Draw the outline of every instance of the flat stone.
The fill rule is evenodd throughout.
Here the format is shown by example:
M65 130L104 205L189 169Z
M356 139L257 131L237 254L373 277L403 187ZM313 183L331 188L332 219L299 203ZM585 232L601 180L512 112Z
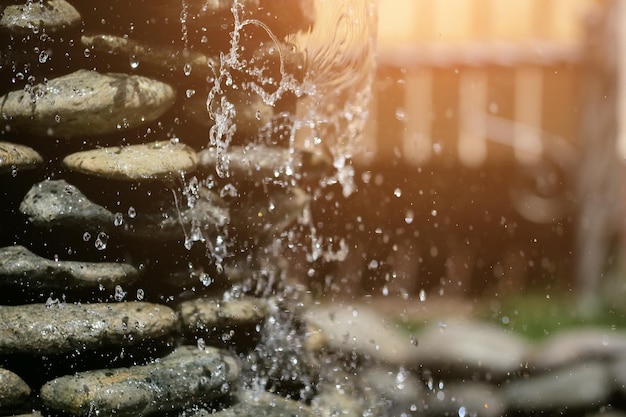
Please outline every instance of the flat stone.
M305 404L266 392L258 391L246 391L238 395L238 402L232 406L216 413L210 413L206 410L199 410L194 413L184 415L191 417L203 417L207 416L218 417L319 417L319 414L315 413L313 409Z
M22 4L11 4L4 7L0 16L0 28L13 34L30 34L37 33L43 29L48 33L52 33L67 29L78 25L81 21L81 17L77 10L69 3L64 0L55 0L33 1L29 0Z
M70 288L97 288L101 285L107 288L114 288L116 285L133 283L139 276L139 270L128 264L104 262L95 263L70 261L56 261L47 259L34 254L24 247L18 246L0 248L0 285L19 284L29 288L65 289Z
M606 364L599 361L588 361L590 362L575 363L556 371L514 380L503 386L503 394L509 409L525 412L540 412L566 408L570 410L582 409L592 410L607 402L613 390L610 380L611 374Z
M76 304L61 303L52 305L40 304L31 304L16 306L0 306L0 354L23 353L45 355L60 354L73 351L90 350L104 346L117 345L133 345L147 339L157 338L167 335L173 331L178 324L176 314L168 306L139 302L122 302L124 303Z
M304 316L305 321L320 329L325 337L327 346L340 352L343 356L350 357L355 352L371 360L392 364L413 364L417 359L417 350L408 336L401 332L393 321L366 307L360 307L323 305L309 308Z
M533 367L540 370L547 370L583 360L595 358L599 359L614 358L626 354L626 332L611 330L607 328L584 328L564 331L554 334L534 348L528 363Z
M6 410L14 408L23 404L27 400L31 393L30 387L16 374L6 369L0 368L0 410Z
M482 375L485 379L503 379L520 370L525 360L528 349L528 345L525 340L507 331L488 324L472 322L451 321L430 326L417 334L418 345L415 365L436 372L444 373L448 372L468 376Z
M499 417L506 414L507 405L497 386L473 381L466 380L461 382L457 381L450 383L446 382L440 387L435 383L432 389L426 391L419 401L415 401L418 410L428 415L439 416L453 415L456 416L472 416Z
M184 346L178 348L171 354L146 365L123 368L88 371L58 378L47 383L41 389L41 399L48 407L78 415L144 416L154 412L164 412L207 401L224 396L231 391L231 385L238 378L239 368L235 359L226 351L208 347L202 350L196 347Z
M137 75L117 74L112 73L104 74L87 70L79 70L74 73L51 79L47 83L35 85L27 91L23 89L8 93L0 98L0 115L15 130L35 135L55 137L78 137L112 133L139 126L157 119L171 107L175 100L175 93L173 88L162 82Z
M35 168L43 163L43 158L33 149L27 146L23 145L0 141L0 174L13 172L15 170L28 169Z
M237 181L259 181L259 179L270 182L275 181L281 182L293 178L320 176L329 170L332 165L332 161L324 155L316 154L301 150L266 146L262 145L250 145L246 146L230 146L222 156L216 147L210 147L198 153L199 159L199 168L204 172L216 172L216 168L220 162L220 158L226 158L229 171L229 177Z
M184 230L190 230L194 222L211 231L226 224L229 218L228 211L223 202L218 196L208 192L201 192L192 207L179 212L176 207L159 214L137 214L134 218L124 217L123 224L118 226L118 215L92 202L78 189L64 180L54 180L37 183L29 190L20 205L20 211L27 216L30 222L37 226L52 228L61 227L84 231L92 231L109 235L116 234L144 239L173 240L187 239Z
M155 180L171 181L180 178L180 174L189 173L195 170L198 159L196 152L192 148L180 143L173 143L169 141L161 141L121 147L107 147L78 152L66 156L63 161L64 165L72 170L86 174L110 179L126 181Z
M181 319L184 328L194 331L206 331L210 332L219 329L231 328L236 329L237 327L254 325L262 322L268 313L268 308L265 301L261 299L245 297L245 298L225 301L221 299L197 299L181 303L178 309Z

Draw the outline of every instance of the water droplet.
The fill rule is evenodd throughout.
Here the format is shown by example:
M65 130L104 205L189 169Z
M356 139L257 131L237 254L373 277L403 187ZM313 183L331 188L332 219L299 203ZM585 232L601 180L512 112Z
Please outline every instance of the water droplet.
M138 59L133 54L130 59L130 65L131 69L136 69L139 67L140 63Z
M88 57L86 58L90 57L91 52L90 52L89 48L85 48L83 52L85 57Z
M402 196L402 190L400 188L396 188L394 191L394 195L399 198L400 197Z
M187 89L186 92L186 96L187 98L191 98L194 94L195 96L196 91L193 89Z
M419 293L419 299L422 303L423 302L426 300L426 293L424 289L421 289Z
M406 211L405 216L405 223L411 225L414 220L414 211L410 209Z
M184 63L183 71L185 76L189 76L191 74L192 68L191 64L187 63L185 65Z
M122 225L124 220L123 215L123 214L118 212L118 213L115 214L114 219L114 224L117 228L118 227Z
M47 52L45 51L41 51L38 58L39 62L39 63L43 64L47 61L49 56Z
M406 120L407 114L406 116L406 111L402 108L397 108L395 112L395 116L398 121L402 121Z
M88 232L84 232L83 237L82 235L83 241L88 242L91 238L91 234Z
M126 292L122 289L121 285L116 285L114 291L114 299L119 302L120 301L121 301L125 298L126 294Z
M431 209L431 215L434 217L436 217L438 213L437 214L437 210L433 209L432 211Z
M205 287L211 285L211 284L213 281L211 277L206 273L202 273L201 275L200 273L200 280Z
M145 295L144 290L140 288L141 289L137 289L136 298L138 301L142 301L143 300Z
M134 219L136 216L136 211L134 207L132 206L131 205L128 209L127 213L129 217L129 218Z
M458 410L458 416L461 417L465 417L466 415L466 408L464 406L460 406Z
M107 234L103 232L99 232L94 244L97 250L102 250L106 249L107 246L108 236Z

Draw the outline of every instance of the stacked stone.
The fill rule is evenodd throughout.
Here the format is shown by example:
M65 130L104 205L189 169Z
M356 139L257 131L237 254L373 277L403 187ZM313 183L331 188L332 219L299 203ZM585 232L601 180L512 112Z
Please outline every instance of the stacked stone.
M312 414L312 408L297 400L246 391L255 365L276 359L256 351L268 321L275 325L278 306L247 293L258 293L258 281L270 282L280 271L281 257L273 244L301 214L309 196L296 185L319 166L311 156L285 147L282 129L259 140L258 132L295 109L294 96L267 104L257 93L242 87L254 77L266 76L268 89L280 81L281 70L301 77L303 59L279 41L313 24L310 1L256 0L193 2L139 0L96 3L85 0L14 1L0 5L0 205L0 414L46 415L144 415L194 409L242 416L247 403ZM240 37L240 58L247 66L228 76L239 87L221 91L235 107L237 128L227 153L218 146L208 146L212 122L207 113L206 98L217 77L225 51L229 51L235 15L240 19L259 19L263 25L248 25ZM265 372L262 386L284 394L304 387L294 364L289 381L279 381L285 372ZM215 168L228 159L228 175ZM300 352L299 362L307 362L307 355Z

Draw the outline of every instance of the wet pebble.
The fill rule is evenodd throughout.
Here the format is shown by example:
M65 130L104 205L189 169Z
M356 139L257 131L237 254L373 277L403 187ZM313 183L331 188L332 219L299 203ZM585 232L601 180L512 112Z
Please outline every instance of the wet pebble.
M213 413L203 409L190 413L186 413L180 416L193 417L288 417L310 417L319 416L312 408L302 403L284 398L280 396L266 392L258 391L245 391L237 395L238 401L232 406L223 410Z
M5 173L12 173L16 170L35 168L43 163L43 159L38 152L28 146L6 142L0 141L0 174Z
M23 4L11 4L4 6L0 18L0 29L15 34L32 34L44 30L48 33L52 33L72 27L76 26L81 22L81 17L77 10L69 3L64 0L46 0L44 1L24 1Z
M120 216L91 201L77 188L64 180L51 180L35 184L27 193L20 205L20 211L27 216L30 222L39 227L54 228L59 227L97 233L114 234L145 239L172 240L180 240L185 238L185 230L189 230L193 222L201 224L209 231L226 224L228 220L228 209L217 195L205 190L200 192L194 206L180 211L171 202L163 203L162 213L154 214L138 214L133 218L129 216L125 217L122 225L118 225ZM169 211L166 204L170 204Z
M414 364L418 357L416 348L407 335L403 334L395 323L390 319L366 307L355 308L349 305L339 306L324 305L309 308L304 316L306 321L321 331L328 347L339 352L344 356L350 357L355 352L370 359L392 364Z
M214 348L201 349L183 345L167 356L146 365L114 369L88 371L61 377L46 383L41 389L41 397L44 404L52 409L65 411L77 415L91 415L144 416L158 411L165 412L204 402L227 395L231 390L231 385L239 377L239 367L235 359L228 352Z
M69 74L50 79L45 83L35 85L28 89L22 89L10 92L0 98L0 112L11 127L21 132L42 136L67 137L88 136L111 133L139 126L157 119L174 104L175 89L160 81L136 75L110 73L106 74L81 69Z
M614 358L626 354L626 332L620 331L614 331L607 328L582 328L584 329L567 330L552 335L541 343L535 346L529 360L531 366L538 369L553 369L567 364L589 359L605 359Z
M14 306L0 306L0 354L11 354L20 353L46 355L52 355L69 352L89 350L112 345L133 345L147 339L157 339L169 334L175 330L178 324L176 314L167 306L138 302L122 302L124 303L74 304L65 303L33 304Z
M236 329L243 326L249 326L259 324L264 320L268 312L268 308L263 299L245 297L245 298L225 301L221 299L197 299L188 301L181 303L178 309L180 315L183 327L193 331L210 331L215 328L223 329L228 328Z
M525 412L539 412L552 411L560 409L588 409L599 406L605 403L613 391L613 387L609 377L607 365L600 361L587 361L582 363L573 363L560 369L538 375L533 375L529 378L523 378L512 380L503 386L503 396L510 409Z
M418 343L416 360L414 364L426 369L430 370L434 373L462 375L474 377L479 376L486 380L502 380L521 370L528 351L528 345L524 339L512 333L485 323L453 321L432 325L420 332L417 336Z
M107 147L78 152L64 157L63 164L70 169L84 174L96 176L114 180L130 181L149 180L174 180L182 174L190 173L195 169L198 159L197 155L193 149L181 143L173 143L169 141L164 141L117 147Z
M6 369L0 368L0 412L12 409L21 405L28 399L31 393L30 387L16 374Z
M0 248L0 286L17 284L29 288L63 289L70 288L97 288L101 285L106 288L112 288L116 285L133 283L139 276L139 271L131 265L120 263L100 262L96 263L69 261L51 260L38 256L21 245Z

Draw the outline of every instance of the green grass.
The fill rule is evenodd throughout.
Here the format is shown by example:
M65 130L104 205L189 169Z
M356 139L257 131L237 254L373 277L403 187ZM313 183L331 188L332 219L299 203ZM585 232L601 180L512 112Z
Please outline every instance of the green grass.
M626 329L626 315L623 311L619 311L609 308L599 308L596 313L588 315L581 314L578 308L577 300L571 296L552 296L548 297L544 294L524 294L496 300L485 300L484 307L478 310L477 318L491 322L525 336L530 339L536 340L541 339L561 330L593 326L599 326L611 329Z

